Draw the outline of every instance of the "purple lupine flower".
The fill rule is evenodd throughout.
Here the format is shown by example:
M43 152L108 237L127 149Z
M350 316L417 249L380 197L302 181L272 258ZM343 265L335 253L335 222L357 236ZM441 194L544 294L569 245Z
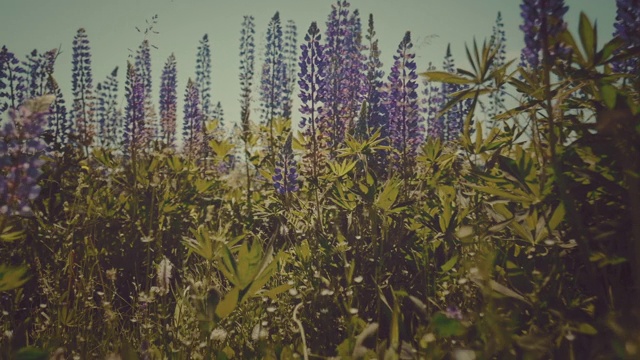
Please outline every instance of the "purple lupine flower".
M41 96L46 93L46 86L48 81L48 77L52 74L57 51L56 49L51 50L41 54L36 50L34 49L31 53L26 56L26 61L23 62L23 66L26 70L27 97L31 98Z
M137 50L135 58L135 68L139 79L143 86L144 97L145 131L140 135L144 138L143 142L150 145L150 140L157 138L158 128L158 121L152 99L151 48L150 50L151 45L147 39L144 39Z
M75 132L79 142L87 151L93 141L94 131L94 105L93 83L91 65L91 57L88 37L84 28L80 28L74 38L72 50L72 83L73 105L71 113L71 117L75 127Z
M337 150L344 140L346 130L348 126L354 126L353 122L359 112L365 96L366 88L365 59L362 54L360 18L357 11L350 15L348 2L341 0L332 5L332 10L328 18L325 42L325 55L327 59L328 68L324 86L324 101L323 114L319 120L319 124L329 147L331 156L335 156Z
M456 104L449 109L447 113L443 115L444 130L443 135L441 138L444 141L453 141L458 139L463 130L466 115L469 111L471 100L467 99ZM464 85L443 83L441 88L442 106L446 104L454 93L464 90L468 85ZM444 70L451 73L455 73L456 69L453 56L450 49L450 45L448 45L443 65Z
M537 68L540 64L541 53L544 45L549 46L549 40L555 38L566 28L566 24L563 19L564 14L568 11L568 7L564 5L564 0L523 0L521 6L521 15L524 21L520 28L524 33L525 39L525 48L521 51L526 64L532 68ZM549 49L551 57L550 62L554 57L565 54L565 50L560 43L556 43L554 47Z
M617 10L615 28L613 36L619 36L625 43L625 48L640 47L640 0L616 0ZM636 57L613 63L614 69L618 72L637 74L640 70L640 60Z
M30 202L39 196L40 188L37 184L37 180L41 173L40 167L45 163L39 156L46 150L46 143L41 138L47 118L47 112L54 97L50 95L30 100L17 109L9 109L9 120L0 129L0 214L7 215L19 215L26 216L31 214Z
M301 121L299 125L302 130L303 135L309 139L307 143L307 151L311 160L310 166L312 179L317 180L318 170L320 166L318 157L322 139L318 124L319 116L322 112L322 88L326 74L326 64L323 52L323 46L320 42L321 36L316 22L312 22L304 39L305 42L301 45L301 52L299 66L300 70L298 83L300 90L299 97L301 101L300 111L301 117Z
M283 89L283 95L282 116L285 118L291 118L292 112L292 105L293 97L297 76L297 28L295 22L292 20L288 20L284 32L283 50L284 72L284 77L285 85Z
M211 117L219 121L219 126L221 127L224 123L224 111L220 101L218 101L212 111L212 113Z
M297 165L293 155L292 144L292 136L290 133L284 145L280 150L278 158L275 163L275 170L272 179L276 190L279 194L284 195L288 193L294 192L299 190L297 169Z
M405 180L411 174L411 170L414 164L418 147L423 139L423 133L422 118L419 112L417 90L418 86L414 51L412 49L413 45L411 41L410 32L407 31L403 39L400 43L388 79L387 109L389 114L389 132L390 144L394 151L394 158L399 161L394 161L394 168L400 170Z
M442 92L442 87L436 82L431 82L425 79L423 83L424 85L423 96L424 94L423 105L424 103L423 112L425 115L427 126L427 137L437 139L444 140L445 134L445 117L437 115L444 104L444 100ZM434 71L437 69L431 62L428 67L427 71Z
M15 108L23 102L27 96L25 83L26 81L26 71L17 57L4 46L0 50L0 115L9 108Z
M492 49L497 52L491 67L491 71L492 71L501 67L505 64L506 58L506 33L504 29L504 25L500 11L498 13L490 41ZM487 111L487 115L492 118L496 116L504 107L504 99L506 95L506 91L503 84L497 91L489 94L489 105Z
M262 115L263 120L269 128L269 148L273 151L275 145L274 141L273 126L273 119L282 116L282 107L283 91L286 83L284 77L286 71L283 59L283 47L282 30L280 20L279 12L276 12L269 23L266 35L265 60L262 70L262 74L260 90L261 99Z
M146 137L145 114L145 99L144 84L139 73L131 62L127 62L126 91L126 98L127 102L125 120L124 118L123 146L125 155L130 156L138 150L147 146L144 142Z
M195 156L199 154L203 144L202 132L203 120L203 116L201 108L199 95L196 84L190 78L188 81L185 92L184 108L183 127L182 138L183 136L183 151L189 156Z
M72 130L72 125L67 116L67 108L61 91L54 77L49 77L47 85L47 92L51 94L55 97L51 105L48 118L48 127L47 131L50 135L51 140L49 141L51 149L58 151L68 144L69 136Z
M208 34L205 34L200 41L197 49L196 64L196 73L195 82L200 98L202 113L207 120L213 117L213 112L211 94L211 55ZM202 130L206 139L207 137L206 130L206 126L203 126Z
M176 136L177 101L177 77L176 60L173 52L168 58L164 66L161 77L160 100L159 99L160 109L161 133L162 141L168 146L172 148L175 146Z
M117 98L118 86L118 82L117 77L118 67L116 67L107 78L104 82L98 84L96 88L97 98L96 116L98 121L98 140L100 145L106 147L112 147L116 145L118 138L118 132L122 126L119 122Z
M239 75L241 90L240 100L241 106L241 115L243 138L249 133L249 118L254 71L254 63L255 47L254 42L255 26L253 16L244 16L241 33L240 44L240 75Z
M386 122L386 110L383 103L384 92L382 92L384 72L382 69L383 65L380 59L381 52L378 45L378 41L374 27L373 13L369 15L368 30L365 38L369 41L368 48L369 51L366 65L367 67L367 85L366 100L369 107L367 122L368 131L371 132L376 129L380 129L383 138L387 136L388 128Z

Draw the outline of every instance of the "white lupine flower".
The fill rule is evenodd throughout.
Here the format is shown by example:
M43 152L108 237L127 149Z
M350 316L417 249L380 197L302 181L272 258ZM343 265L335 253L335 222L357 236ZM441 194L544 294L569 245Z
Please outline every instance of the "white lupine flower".
M160 294L168 294L170 290L170 282L172 275L173 264L165 257L159 264L157 268L157 277L158 287L160 290Z

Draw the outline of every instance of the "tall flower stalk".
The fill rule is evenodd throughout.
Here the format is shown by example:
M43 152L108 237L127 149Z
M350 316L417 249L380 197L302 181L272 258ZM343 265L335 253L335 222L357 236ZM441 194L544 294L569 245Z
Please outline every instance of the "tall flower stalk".
M87 154L89 148L93 142L93 138L95 133L95 103L90 49L88 37L84 28L80 28L74 38L72 50L72 83L73 105L71 113L72 120L75 126L75 133L78 142L84 149Z
M555 57L564 53L561 43L556 42L551 40L556 38L566 27L563 17L568 10L568 7L564 5L564 0L523 0L521 7L521 14L524 20L520 28L524 33L525 48L521 52L526 65L534 69L539 66L544 51L548 52L550 56L546 57L548 61L552 61Z
M242 25L239 50L240 60L239 77L241 90L240 97L240 106L241 136L244 146L245 165L247 193L247 204L249 221L251 222L253 213L252 206L251 173L251 169L250 160L251 156L249 148L250 144L251 130L250 111L252 96L252 90L254 74L255 46L255 26L253 16L244 16Z
M134 162L138 151L145 145L143 141L146 137L145 112L144 104L145 106L144 84L139 73L133 64L128 61L127 65L126 86L126 99L127 103L126 107L125 124L123 134L123 151L126 156L130 156Z
M201 108L200 99L196 84L192 79L189 79L186 87L184 103L183 129L182 136L184 144L183 145L183 151L191 159L197 158L201 153L203 142L203 135L202 131L203 121L203 116Z
M413 45L411 41L410 32L406 32L404 38L400 43L397 52L394 56L394 64L388 77L389 87L387 98L388 102L390 144L393 149L393 166L395 170L400 172L402 177L406 182L412 174L418 147L423 139L423 133L422 118L419 111L417 91L417 80L416 65L414 60L415 54L412 49Z
M626 48L640 47L640 0L616 0L617 10L613 36L619 36L624 42ZM639 75L640 71L640 60L636 57L616 62L613 64L616 71L626 73Z
M283 93L282 116L285 118L291 118L292 114L292 104L297 76L297 28L295 22L292 20L288 20L285 27L283 46L283 61L285 62L284 77L285 87L284 85Z
M167 146L171 148L175 148L176 136L177 102L177 78L176 59L174 54L172 53L168 58L164 66L161 77L160 99L159 103L160 107L160 115L161 141Z
M17 57L4 46L0 50L0 114L1 114L10 108L17 108L25 99L27 95L26 80L26 71Z
M320 42L321 36L316 22L312 22L301 46L301 53L299 65L300 70L299 77L299 81L301 106L300 108L301 118L300 127L307 141L307 151L305 157L310 162L309 169L310 174L309 178L314 190L318 220L321 221L319 198L319 179L321 155L321 147L320 145L322 138L318 123L319 117L322 112L322 96L326 73L326 65L323 52L323 46Z
M117 75L118 67L116 67L107 78L104 82L98 84L96 88L97 99L96 115L98 122L99 145L109 148L114 146L118 141L119 132L121 127L117 101L118 85Z
M265 59L262 69L262 76L260 89L261 95L262 118L269 130L269 153L272 154L275 150L275 141L273 123L274 118L282 116L282 109L283 91L286 84L285 77L286 69L283 56L283 47L282 30L279 12L276 12L269 23L266 35Z

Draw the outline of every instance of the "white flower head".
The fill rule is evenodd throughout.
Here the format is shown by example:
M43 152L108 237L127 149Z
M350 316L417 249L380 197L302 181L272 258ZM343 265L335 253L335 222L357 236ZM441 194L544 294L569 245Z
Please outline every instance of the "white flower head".
M216 328L211 332L210 339L213 341L220 342L224 342L227 336L227 331L221 328Z
M172 273L173 265L165 256L157 267L157 278L158 286L161 294L168 294L170 290L170 281L172 277Z
M251 339L255 342L266 339L268 336L268 330L263 326L259 323L253 328L251 336Z

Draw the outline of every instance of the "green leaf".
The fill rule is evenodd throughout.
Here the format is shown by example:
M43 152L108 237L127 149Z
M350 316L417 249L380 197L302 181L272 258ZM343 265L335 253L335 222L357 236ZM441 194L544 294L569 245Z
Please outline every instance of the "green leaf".
M458 255L455 255L450 259L443 265L441 267L442 272L446 272L452 269L456 264L458 260Z
M385 211L389 211L395 202L398 196L400 188L400 183L393 181L388 181L382 191L379 195L376 201L375 205L381 209Z
M581 11L579 25L579 30L581 42L587 58L588 63L593 64L595 55L597 36L591 23L589 19L585 13Z
M226 318L237 306L240 292L240 290L238 287L234 287L230 292L228 292L218 304L215 311L216 316L220 319Z
M587 323L580 323L577 328L576 331L580 333L591 335L596 335L598 332L596 328L591 325Z
M442 82L446 83L455 84L471 84L475 81L447 72L439 71L430 71L419 74L425 77L430 81Z
M616 105L617 96L617 92L616 88L612 85L608 84L603 84L600 88L600 94L605 105L610 109L614 109Z
M26 275L27 271L27 266L15 267L9 267L3 264L0 267L0 292L5 291L11 290L22 286L30 278Z

